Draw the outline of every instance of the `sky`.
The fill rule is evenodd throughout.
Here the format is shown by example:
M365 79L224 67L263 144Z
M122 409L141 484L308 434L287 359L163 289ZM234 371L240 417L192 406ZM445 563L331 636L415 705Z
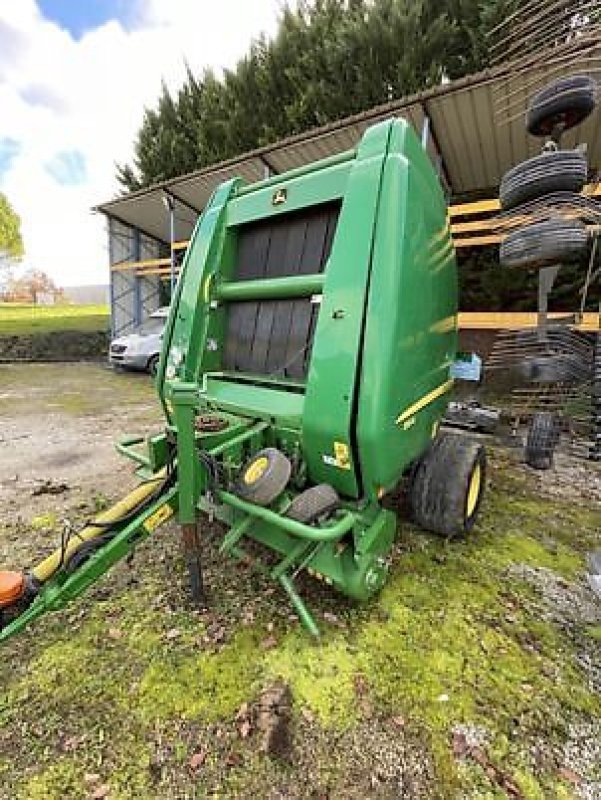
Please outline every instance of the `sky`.
M144 107L155 106L163 79L174 90L184 81L186 61L196 73L209 66L217 70L233 66L246 51L252 38L263 32L270 36L275 30L282 0L53 0L0 0L0 188L20 216L26 254L22 267L46 270L59 286L108 283L108 249L105 219L90 208L119 194L114 164L132 161L134 137L141 124Z

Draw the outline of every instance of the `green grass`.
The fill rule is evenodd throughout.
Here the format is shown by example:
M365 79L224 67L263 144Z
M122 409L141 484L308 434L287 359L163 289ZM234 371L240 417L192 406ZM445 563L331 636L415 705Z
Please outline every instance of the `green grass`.
M0 335L21 335L70 330L86 332L104 331L108 329L109 323L109 310L107 305L75 305L35 306L27 304L0 303Z

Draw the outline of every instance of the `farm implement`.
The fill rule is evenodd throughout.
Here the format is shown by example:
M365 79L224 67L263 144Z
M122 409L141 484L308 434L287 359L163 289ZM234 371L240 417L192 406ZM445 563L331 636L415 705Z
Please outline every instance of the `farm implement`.
M78 532L66 533L57 551L27 572L0 572L1 640L10 637L42 614L62 608L167 521L177 518L194 601L204 601L201 520L207 515L225 524L219 550L268 574L288 596L305 628L318 636L316 621L297 590L296 575L305 570L355 600L366 601L385 584L398 516L382 500L406 477L412 516L420 526L451 538L473 529L485 484L485 454L481 445L462 436L438 432L452 386L450 371L457 354L457 275L444 198L429 159L407 122L390 119L366 130L356 149L250 185L234 178L218 187L197 223L171 305L156 382L165 417L164 429L144 442L131 437L117 448L136 462L141 483L130 495Z

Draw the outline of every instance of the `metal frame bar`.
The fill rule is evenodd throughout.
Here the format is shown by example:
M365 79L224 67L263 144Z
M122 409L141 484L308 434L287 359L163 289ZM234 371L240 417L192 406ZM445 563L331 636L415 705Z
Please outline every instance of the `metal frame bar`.
M442 155L442 151L440 145L440 141L438 136L429 110L428 101L426 100L421 100L420 105L425 118L428 120L428 133L432 140L437 152L440 162L440 170L449 193L452 193L453 186L446 164ZM427 149L427 141L423 148Z

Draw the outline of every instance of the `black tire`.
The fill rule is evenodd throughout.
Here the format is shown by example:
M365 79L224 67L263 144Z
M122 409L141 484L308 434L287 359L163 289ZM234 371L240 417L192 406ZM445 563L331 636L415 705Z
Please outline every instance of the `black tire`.
M505 174L500 184L499 195L502 208L508 210L545 195L556 192L570 192L579 193L585 185L587 177L587 159L581 152L574 150L558 150L541 154L516 165Z
M531 135L544 137L551 135L558 126L562 126L563 130L567 130L581 123L595 108L597 96L597 83L591 77L584 75L578 75L560 79L547 86L533 96L529 103L526 118L526 128Z
M521 375L526 381L537 384L550 383L565 383L576 382L586 374L586 366L575 354L559 353L531 357L524 360L520 367Z
M156 376L160 359L160 355L157 354L152 356L149 360L147 365L147 369L149 373L152 377Z
M288 458L280 451L275 448L267 448L258 452L244 465L239 477L236 491L237 495L244 499L261 506L266 506L273 502L283 491L288 483L291 473L291 464Z
M422 528L446 537L455 537L469 533L474 526L483 496L486 474L486 456L484 448L481 444L462 435L440 434L415 467L410 488L409 499L413 520Z
M536 469L543 470L549 469L553 466L554 452L558 444L560 431L557 416L550 412L538 412L533 415L529 425L525 449L525 460L528 465Z
M328 484L319 484L304 491L294 498L286 512L286 516L296 521L308 524L315 521L320 517L334 510L339 504L339 497L335 489Z
M501 242L499 258L502 266L513 268L541 268L552 264L578 261L585 256L588 246L587 226L577 220L549 219L541 222L536 222L513 231Z

